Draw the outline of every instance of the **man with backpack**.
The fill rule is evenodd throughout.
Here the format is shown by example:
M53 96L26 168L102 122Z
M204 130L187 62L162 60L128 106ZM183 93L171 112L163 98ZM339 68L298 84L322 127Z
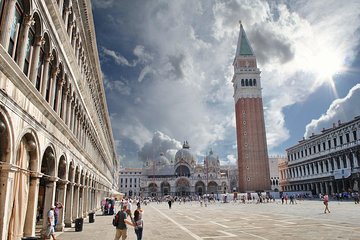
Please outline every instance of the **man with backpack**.
M113 224L116 228L116 232L114 240L119 240L120 238L120 237L124 240L127 238L127 225L135 226L134 225L131 220L130 222L127 218L128 217L127 208L128 207L124 206L123 207L116 215L113 220ZM131 212L130 213L131 215Z

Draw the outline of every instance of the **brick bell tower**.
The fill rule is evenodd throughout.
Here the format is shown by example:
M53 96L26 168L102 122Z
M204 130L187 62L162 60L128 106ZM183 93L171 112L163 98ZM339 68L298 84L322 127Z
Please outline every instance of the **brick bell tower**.
M250 45L242 24L240 23L240 30L235 58L233 63L234 69L234 75L232 80L234 89L235 110L236 118L237 143L238 157L238 174L239 178L238 183L240 192L267 191L271 189L270 180L269 166L265 128L260 77L260 71L257 66L256 57Z

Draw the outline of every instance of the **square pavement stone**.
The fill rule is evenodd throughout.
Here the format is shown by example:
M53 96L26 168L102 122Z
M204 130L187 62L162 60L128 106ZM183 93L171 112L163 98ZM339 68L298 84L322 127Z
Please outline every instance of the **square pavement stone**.
M349 202L342 202L330 201L329 206L331 213L324 214L324 206L321 200L297 201L297 204L282 204L278 202L257 204L253 203L249 204L235 203L212 203L205 207L196 202L176 203L169 209L167 203L151 203L146 206L142 205L144 212L143 217L144 221L143 240L169 240L173 239L182 240L235 240L243 239L250 240L257 239L268 240L289 239L293 240L312 239L320 240L343 239L360 240L360 223L359 219L360 205ZM115 229L112 225L113 216L104 216L97 214L94 223L89 223L88 219L84 219L83 231L75 232L74 228L69 228L61 233L57 233L59 240L114 239ZM128 227L128 240L136 240L133 227Z

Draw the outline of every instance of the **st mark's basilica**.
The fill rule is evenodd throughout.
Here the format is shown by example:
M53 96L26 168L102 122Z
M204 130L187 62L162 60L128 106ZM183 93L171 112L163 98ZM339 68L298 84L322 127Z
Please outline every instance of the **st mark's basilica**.
M214 154L212 150L208 154L201 163L197 162L196 156L192 153L189 143L185 141L182 148L175 153L175 158L170 160L161 152L160 156L154 160L148 160L145 164L143 171L143 176L140 183L141 193L144 197L161 197L169 195L174 196L201 196L205 194L216 197L220 194L228 192L229 184L229 170L220 165L219 157Z

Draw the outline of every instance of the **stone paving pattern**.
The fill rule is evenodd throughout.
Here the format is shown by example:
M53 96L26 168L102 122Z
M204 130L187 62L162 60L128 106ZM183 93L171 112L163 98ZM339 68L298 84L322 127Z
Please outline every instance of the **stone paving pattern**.
M360 205L356 205L352 202L342 202L330 201L329 206L331 213L324 214L324 204L318 200L312 201L299 201L295 205L276 203L254 204L228 203L221 203L211 204L206 207L194 202L184 204L174 203L171 210L166 203L152 203L142 207L144 211L144 231L143 240L168 240L172 239L183 240L206 239L204 240L220 239L231 240L240 239L253 240L258 239L267 240L290 239L294 240L309 239L323 240L342 239L360 240ZM114 239L115 229L112 225L112 216L101 216L99 212L95 219L95 223L89 223L87 218L84 222L83 231L75 232L74 228L68 228L62 233L57 233L57 240ZM129 227L127 240L136 240L133 228Z

